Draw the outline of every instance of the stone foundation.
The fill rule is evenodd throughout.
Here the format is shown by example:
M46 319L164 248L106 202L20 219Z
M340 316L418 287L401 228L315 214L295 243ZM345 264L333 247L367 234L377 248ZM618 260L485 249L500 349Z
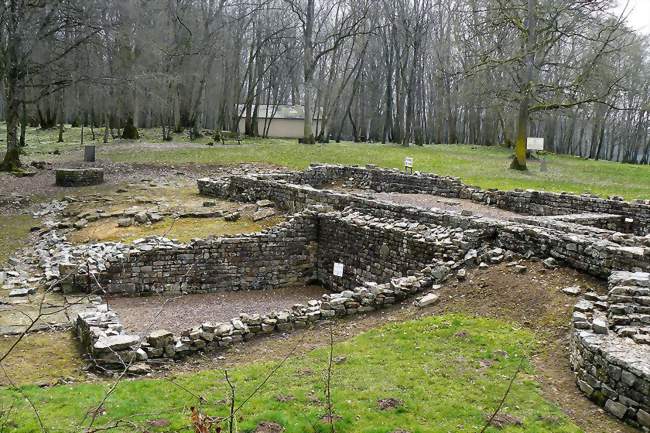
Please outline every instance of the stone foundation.
M234 318L228 323L205 323L177 335L158 329L143 339L124 333L117 317L106 307L98 303L77 317L76 327L88 352L100 368L114 368L144 361L175 358L275 332L285 332L325 319L372 311L427 290L434 290L451 271L514 254L553 259L596 276L611 278L608 297L589 293L577 304L573 320L571 361L581 391L613 415L639 428L650 429L650 320L650 275L650 237L648 233L650 206L644 202L627 203L619 200L529 191L485 191L462 184L458 179L432 175L407 175L395 171L366 168L317 165L302 173L200 179L197 184L202 195L244 202L272 200L277 207L297 213L287 222L258 234L195 241L189 244L178 244L167 240L150 239L132 245L98 244L76 254L70 265L74 274L73 283L79 289L93 291L99 287L87 282L96 280L104 291L136 295L158 292L202 292L218 290L267 289L312 279L336 292L286 311ZM358 194L319 189L332 181L377 191L436 194L448 197L465 198L524 214L511 220L499 220L450 211L416 208L382 201ZM334 262L344 265L342 276L333 275Z
M108 294L143 295L158 293L203 293L224 290L255 290L302 284L315 278L314 269L316 260L317 222L315 213L304 213L267 230L254 234L195 240L187 244L177 243L164 238L148 238L132 245L118 244L98 244L80 252L76 262L83 264L91 262L88 266L71 264L69 271L73 274L67 281L66 291L76 290L89 293L99 290ZM89 279L88 270L94 276Z
M571 363L576 374L579 388L588 397L614 416L645 431L650 431L650 317L648 313L650 309L650 274L640 273L614 272L609 279L610 289L608 296L588 294L576 304L573 320Z
M355 264L344 277L329 284L337 289L351 287L366 278L417 268L419 259L456 262L463 252L476 246L505 247L526 256L551 257L565 264L599 277L610 277L610 296L589 295L576 305L573 323L571 363L577 376L579 389L615 417L650 432L650 276L642 271L650 271L650 204L640 201L629 203L621 200L531 191L485 191L463 185L458 179L424 174L408 175L395 171L366 168L316 165L304 172L287 176L235 176L225 179L201 179L198 184L201 194L243 201L269 199L285 209L301 209L317 203L336 209L348 208L341 219L323 225L321 236L337 240L322 247L329 250L325 258L342 257L341 261ZM384 192L423 193L467 199L521 213L512 221L497 220L448 211L412 208L376 200L364 195L319 189L335 181L351 187ZM392 221L377 234L344 229L348 221L364 221L369 227L381 224L383 218ZM436 246L436 237L427 235L427 225L437 225L451 230L451 238ZM397 226L422 231L419 236L407 237L401 243L391 236ZM332 261L321 261L318 270L327 271L332 265ZM457 228L465 235L455 243L453 233ZM469 250L464 263L473 254ZM394 252L396 261L389 260Z
M447 276L429 267L408 277L396 278L385 284L369 283L340 293L323 295L322 299L309 301L306 305L294 305L292 309L263 315L251 315L243 314L227 323L204 323L177 335L165 330L155 330L143 339L136 335L127 334L123 329L116 315L104 304L96 304L77 315L75 326L83 347L99 370L126 370L136 375L147 369L142 363L166 359L181 359L194 353L226 347L234 343L249 340L257 336L290 331L297 328L304 328L319 321L374 311L405 299L433 287L433 283Z
M98 185L104 183L104 170L101 168L93 168L73 169L67 168L69 169L56 169L56 185L66 187L74 187Z
M320 164L312 164L308 170L293 177L292 182L320 187L335 182L342 182L349 186L381 192L422 193L466 199L522 214L542 216L584 213L617 215L627 221L616 227L617 231L624 228L632 233L643 235L650 234L650 202L646 200L627 202L619 197L604 199L588 194L578 195L567 193L557 193L529 190L502 191L498 190L485 190L464 184L458 178L425 173L406 174L395 170L380 169L373 166L365 167L356 167Z
M424 224L434 224L446 227L477 230L486 238L491 237L497 246L506 247L522 254L528 254L540 257L550 256L563 261L573 267L599 277L607 277L613 270L650 271L650 238L637 236L575 223L587 219L590 223L601 218L590 215L568 222L568 217L522 217L512 221L507 221L475 216L466 216L459 212L438 210L427 210L390 203L354 194L318 189L308 185L289 184L283 179L277 180L269 176L232 176L226 179L200 179L198 183L200 194L231 200L252 202L263 199L273 200L278 207L290 210L299 210L319 204L336 209L353 208L378 217L409 220ZM603 219L610 222L614 217L607 214ZM395 176L410 176L399 173Z

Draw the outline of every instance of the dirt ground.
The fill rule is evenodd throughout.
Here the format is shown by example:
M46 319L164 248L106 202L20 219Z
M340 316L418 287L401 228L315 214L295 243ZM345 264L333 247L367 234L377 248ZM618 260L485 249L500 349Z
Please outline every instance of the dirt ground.
M280 169L271 165L257 164L241 164L233 166L227 166L200 164L189 164L167 165L115 163L109 161L99 160L94 163L89 163L62 161L54 161L50 162L43 170L31 169L37 173L31 177L18 177L5 173L0 173L0 214L19 214L29 210L25 203L49 200L69 195L100 193L113 190L118 186L130 183L139 183L149 181L183 183L195 186L196 179L223 174L244 174L252 172L272 172ZM55 185L55 168L78 168L83 166L104 168L104 184L91 187L60 187Z
M393 203L427 209L435 209L460 212L463 211L471 212L471 214L492 218L509 220L515 217L521 216L520 214L481 204L466 199L452 198L448 198L437 195L429 194L414 194L391 192L375 192L371 190L352 188L344 185L340 181L325 185L322 188L327 189L350 192Z
M521 215L516 213L485 205L473 202L470 200L454 198L446 198L435 195L427 194L380 193L370 193L374 198L399 204L412 206L427 209L435 209L457 211L468 211L475 215L508 220Z
M205 322L228 322L233 318L239 317L240 313L255 314L262 314L291 308L295 304L304 303L313 299L319 299L326 292L321 286L311 285L302 287L289 287L270 290L246 291L235 291L204 294L183 295L174 297L166 296L155 296L135 298L115 297L105 299L111 308L116 311L126 329L144 336L154 329L164 329L177 333Z

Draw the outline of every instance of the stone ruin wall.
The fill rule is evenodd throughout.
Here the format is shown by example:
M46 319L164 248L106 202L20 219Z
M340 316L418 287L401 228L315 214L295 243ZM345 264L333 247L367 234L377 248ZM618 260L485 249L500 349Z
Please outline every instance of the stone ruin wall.
M261 290L303 284L310 281L318 281L334 291L349 289L368 281L387 282L392 278L404 276L410 271L423 268L435 261L456 261L462 259L470 248L480 248L485 232L474 229L451 228L424 221L420 222L400 218L400 214L388 213L373 215L357 211L320 213L309 210L292 216L290 220L275 227L256 234L199 240L184 245L158 238L140 243L119 254L110 249L101 266L90 272L94 275L89 279L85 267L79 267L72 280L78 291L138 296L155 294L200 293L225 290ZM342 278L332 276L334 262L344 263L344 273Z
M576 374L578 387L590 399L614 416L645 431L650 431L650 273L613 272L609 279L609 294L604 296L588 294L576 304L573 315L571 350L571 365Z
M376 216L398 219L402 218L426 224L436 224L447 227L477 230L482 233L483 239L493 238L492 242L522 254L532 254L540 257L549 256L566 262L575 268L605 279L613 270L650 271L650 245L644 245L647 239L628 235L630 245L619 238L620 234L555 218L543 217L533 217L521 218L516 221L507 221L475 216L464 216L457 212L419 209L372 199L358 195L326 190L316 189L309 185L299 185L273 180L264 176L233 176L227 179L202 179L197 182L201 194L239 201L273 200L279 207L292 210L300 210L312 205L322 205L337 209L351 207Z
M318 271L319 280L324 286L338 291L355 287L367 281L386 282L393 278L407 275L409 271L424 268L433 262L460 261L470 249L479 247L480 232L473 230L466 231L430 224L419 223L403 219L395 219L396 215L387 215L382 218L364 213L352 211L342 215L335 213L323 214L320 218L319 228ZM333 276L333 266L335 262L344 264L343 277Z
M384 183L383 190L415 193L424 192L464 198L469 190L454 179L430 175L410 176L386 170L351 168L323 168L319 166L300 174L265 176L235 176L225 179L202 179L198 183L201 194L239 201L273 200L278 206L294 212L316 206L307 212L312 223L313 245L310 256L311 275L341 293L333 293L288 311L259 316L243 316L225 324L203 324L178 336L154 333L142 340L138 337L125 335L116 317L98 307L77 318L77 327L94 359L107 366L122 359L115 350L132 359L176 358L211 347L221 347L262 334L287 331L319 320L373 310L430 288L441 276L426 263L460 260L470 249L482 246L501 246L522 254L555 258L598 277L608 277L610 273L650 271L650 249L646 238L612 232L619 229L644 234L648 204L548 193L481 191L472 193L471 199L534 215L506 221L466 215L451 211L426 210L389 203L355 194L317 189L307 183L316 185L357 176L360 188ZM591 308L579 307L573 323L572 362L581 390L613 415L637 427L650 428L649 412L650 376L646 340L650 341L650 290L645 287L624 293L628 298L622 305L613 298L590 294ZM345 264L343 278L333 278L332 268L335 261ZM572 215L556 215L569 210L561 203L570 203ZM629 331L618 332L636 325L634 341ZM440 240L435 236L439 227L445 230ZM385 183L382 176L387 172L391 175ZM115 345L105 343L112 338L116 338ZM460 185L460 192L452 193Z
M193 242L190 246L148 245L153 249L130 255L127 262L110 266L95 276L110 293L147 294L158 285L163 290L204 291L213 289L207 281L214 281L218 290L274 288L285 282L276 279L276 273L287 273L299 279L316 278L339 293L331 293L289 310L261 315L243 315L227 323L203 324L177 335L164 331L154 331L144 339L127 333L122 327L116 314L105 305L98 304L79 314L76 320L76 328L85 349L99 368L112 369L134 362L170 358L180 358L200 350L222 347L263 334L288 331L319 320L371 311L404 299L432 286L433 282L442 280L451 270L443 263L432 269L430 265L444 259L462 260L467 249L476 245L478 237L474 234L438 226L368 216L354 212L343 214L336 212L321 214L309 210L293 217L276 229L271 229L256 235ZM243 265L246 272L225 276L221 274L225 259L231 267L233 254L246 260L252 238L257 246L256 255ZM245 287L238 281L251 273L255 275L269 275L266 284ZM202 285L198 289L182 270L199 262L205 263L199 274L193 274ZM278 270L277 254L286 254L288 249L294 253L296 269L291 269L292 261L286 261ZM333 261L342 261L345 265L343 278L332 276ZM143 291L145 282L154 286L148 292ZM243 248L245 252L236 253L235 248ZM87 280L82 273L80 279Z
M130 335L125 332L116 314L105 305L99 303L79 313L75 321L75 329L85 350L98 369L107 371L127 369L129 373L138 374L143 372L139 363L144 362L156 363L168 359L180 359L197 352L227 347L237 342L246 341L262 335L285 332L306 327L318 321L364 313L387 307L424 291L437 288L433 284L441 281L445 274L428 267L407 277L395 278L389 282L381 284L370 282L343 292L323 295L322 299L309 301L306 305L296 305L288 310L259 315L243 314L226 323L204 323L187 330L178 335L162 330L153 331L143 339L137 335Z
M613 214L623 217L617 230L622 231L630 230L634 233L640 235L650 234L650 202L641 200L626 202L620 198L605 199L589 195L581 195L525 190L504 191L493 189L485 190L462 183L459 178L425 173L410 175L394 170L380 169L370 165L368 168L320 164L312 164L309 169L294 176L293 182L319 187L332 182L344 181L361 188L366 188L379 192L420 193L432 194L448 197L467 199L480 203L519 213L530 215L557 215L587 213ZM624 222L625 218L633 219L633 222Z
M73 285L77 290L88 292L99 290L109 294L120 294L133 296L157 293L199 293L224 290L248 290L267 289L302 284L315 277L316 247L317 236L316 215L310 212L294 217L289 221L259 233L192 241L188 245L155 238L128 248L124 253L116 255L111 251L98 271L93 272L94 277L89 279L86 270L80 266L73 280Z

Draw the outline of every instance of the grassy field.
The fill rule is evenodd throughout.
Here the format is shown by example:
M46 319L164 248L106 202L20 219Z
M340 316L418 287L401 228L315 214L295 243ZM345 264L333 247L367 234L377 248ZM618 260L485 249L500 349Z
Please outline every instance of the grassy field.
M522 356L528 358L535 343L533 336L529 332L500 321L455 315L447 315L385 326L334 346L334 357L346 357L333 367L332 390L337 431L385 433L403 429L412 433L431 432L477 432L501 399ZM200 406L203 413L214 416L226 416L227 389L222 371L208 371L173 378L179 386L162 379L122 381L105 403L94 427L110 426L118 420L128 421L111 431L123 432L144 431L191 431L189 406ZM241 432L251 432L259 422L270 421L282 424L288 433L330 431L321 419L326 412L324 379L329 350L325 348L289 359L237 415ZM77 432L88 426L88 415L112 384L96 383L41 388L29 386L14 390L0 390L0 408L12 408L7 426L14 432L41 431L25 397L35 404L48 431ZM488 432L580 432L560 410L543 399L528 364L524 361L524 368L515 381L503 410L507 422L502 428L490 427ZM240 402L256 388L276 364L254 363L242 366L230 372ZM382 410L377 402L381 399L397 399L400 403L394 408ZM199 404L198 395L207 398L207 403Z
M517 188L580 193L589 192L602 196L620 195L628 199L650 199L650 167L601 161L592 161L568 156L546 155L548 171L541 172L539 161L530 161L530 170L524 173L507 169L512 151L499 147L487 147L468 145L435 145L405 148L397 145L365 144L345 142L320 145L300 145L294 140L246 140L242 146L195 147L197 143L206 144L211 138L205 137L191 145L183 145L187 140L185 135L176 135L175 141L181 143L175 146L148 147L144 148L136 143L126 145L115 142L104 145L98 130L98 157L120 162L128 162L168 164L190 163L205 164L235 164L245 162L268 163L302 170L312 162L321 162L347 164L365 164L370 163L389 168L401 168L405 155L414 157L416 170L460 177L466 183L486 188L513 189ZM44 131L29 128L27 153L37 159L55 150L66 151L80 148L80 129L67 127L64 144L56 143L57 134L56 130ZM159 142L161 133L157 130L141 130L141 142ZM0 138L4 132L0 126ZM90 138L86 129L86 141Z
M503 148L462 145L435 145L405 148L397 145L346 143L333 143L322 145L303 145L285 140L262 140L238 146L227 146L165 150L147 150L113 151L109 148L102 150L111 160L121 162L190 163L219 163L226 164L244 162L270 163L296 169L304 169L311 162L321 162L343 164L365 164L370 163L389 168L401 168L405 156L413 156L416 170L460 177L465 183L486 188L513 189L517 188L580 193L589 192L603 196L612 195L621 195L627 198L650 198L650 167L580 159L573 157L552 155L546 156L548 171L541 173L539 161L531 161L529 172L522 172L507 169L512 151Z
M30 232L31 227L38 225L39 221L34 219L29 215L0 215L0 266L5 262L14 251L23 246Z

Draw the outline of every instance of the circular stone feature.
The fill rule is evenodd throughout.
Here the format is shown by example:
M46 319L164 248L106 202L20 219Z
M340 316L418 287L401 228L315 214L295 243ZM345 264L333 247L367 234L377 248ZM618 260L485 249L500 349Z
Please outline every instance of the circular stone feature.
M66 187L86 186L102 184L104 181L104 170L101 168L94 168L72 169L69 168L65 169L56 169L56 185Z

